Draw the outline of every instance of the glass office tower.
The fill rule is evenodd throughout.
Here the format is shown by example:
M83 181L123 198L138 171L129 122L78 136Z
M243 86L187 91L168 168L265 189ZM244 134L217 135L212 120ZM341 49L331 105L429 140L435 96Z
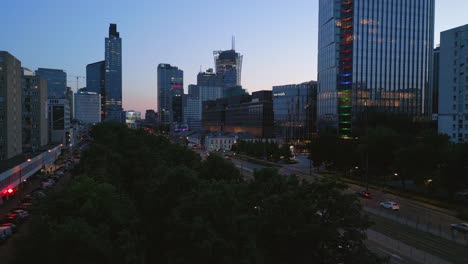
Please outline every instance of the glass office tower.
M158 100L158 111L160 115L160 119L161 124L168 125L174 122L182 123L182 105L183 83L183 71L176 67L169 64L159 64L157 71L157 78Z
M434 0L319 0L318 89L318 111L319 127L331 126L336 128L341 137L350 137L357 122L369 110L382 112L403 113L415 118L429 117L432 111L432 93L430 85L430 73L432 62L434 27Z
M59 69L40 68L35 72L37 76L41 77L47 80L47 84L48 98L56 98L60 99L62 98L66 98L67 78L67 74L63 70Z
M109 37L105 39L105 93L103 97L105 109L101 109L104 111L103 121L113 121L122 122L122 52L121 39L117 30L117 24L110 24L109 31Z

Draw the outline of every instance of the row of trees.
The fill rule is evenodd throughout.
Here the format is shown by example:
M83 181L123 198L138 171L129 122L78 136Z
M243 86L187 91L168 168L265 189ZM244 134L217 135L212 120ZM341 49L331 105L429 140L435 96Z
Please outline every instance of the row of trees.
M189 149L169 142L163 137L146 134L142 131L133 131L116 124L100 124L93 128L92 135L94 142L84 154L71 183L65 190L53 193L36 207L31 220L30 233L19 245L16 263L121 263L257 263L279 264L284 263L383 263L382 259L369 252L363 242L370 222L361 212L355 196L342 193L344 186L336 182L302 183L295 177L285 177L270 169L255 172L254 180L246 181L241 178L238 170L229 162L216 155L211 155L204 161Z
M368 164L370 179L382 180L391 177L403 180L411 180L420 185L426 185L445 190L450 195L468 185L468 144L453 144L449 142L449 137L445 135L440 135L431 130L421 129L414 129L414 125L408 125L399 119L395 122L388 122L381 125L370 123L367 129L367 133L363 132L360 136L353 139L340 139L333 133L324 133L312 140L310 148L311 152L310 157L317 169L324 165L329 169L347 173L351 171L362 176L366 168Z
M276 143L270 142L265 142L257 141L253 142L243 141L238 141L235 145L234 143L232 150L239 154L243 154L254 157L258 158L265 159L276 162L282 159L289 160L292 156L289 146L284 144L280 146Z

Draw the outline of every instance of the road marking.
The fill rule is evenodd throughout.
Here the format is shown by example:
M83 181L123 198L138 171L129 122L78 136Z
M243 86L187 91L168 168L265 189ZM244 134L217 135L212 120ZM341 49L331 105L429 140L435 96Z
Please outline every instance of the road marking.
M397 255L390 252L386 250L379 247L378 249L390 255L391 256L400 260L404 260L402 258Z

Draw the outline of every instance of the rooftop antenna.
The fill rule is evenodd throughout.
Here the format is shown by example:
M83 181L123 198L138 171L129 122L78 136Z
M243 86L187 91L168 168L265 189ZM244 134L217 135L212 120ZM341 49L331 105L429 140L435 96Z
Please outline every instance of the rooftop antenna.
M232 50L235 50L235 37L233 34L232 39Z
M201 74L202 70L202 65L200 65L200 71L199 71Z

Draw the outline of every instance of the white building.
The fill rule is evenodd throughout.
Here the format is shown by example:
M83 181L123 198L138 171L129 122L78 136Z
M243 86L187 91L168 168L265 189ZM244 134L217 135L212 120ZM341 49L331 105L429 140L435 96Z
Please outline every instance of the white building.
M71 140L73 136L70 121L70 105L68 99L49 99L48 109L49 111L49 142L54 143L60 143L65 145L72 144Z
M84 124L93 124L101 122L101 98L100 94L93 92L79 91L74 95L75 109L75 118L79 121Z
M438 123L438 132L450 136L452 142L464 142L468 141L468 25L459 27L442 32L440 39L441 43L440 48L439 75L439 100Z

